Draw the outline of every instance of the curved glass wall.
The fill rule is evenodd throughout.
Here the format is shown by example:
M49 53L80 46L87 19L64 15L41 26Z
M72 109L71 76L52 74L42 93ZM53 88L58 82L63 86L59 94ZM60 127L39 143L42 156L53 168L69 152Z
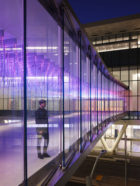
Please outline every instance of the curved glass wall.
M27 183L27 177L30 180L33 175L54 161L58 163L57 158L64 168L73 153L83 151L86 144L94 140L104 126L103 124L105 120L122 113L127 110L126 87L114 79L105 67L100 58L94 49L89 49L85 39L86 37L82 31L75 34L70 20L65 9L56 19L51 12L48 4L42 5L38 0L29 0L25 6L25 0L20 1L0 0L1 3L0 12L0 105L0 176L1 184L7 186L14 186L23 183ZM23 22L23 14L24 16L24 25ZM58 20L60 15L61 19Z

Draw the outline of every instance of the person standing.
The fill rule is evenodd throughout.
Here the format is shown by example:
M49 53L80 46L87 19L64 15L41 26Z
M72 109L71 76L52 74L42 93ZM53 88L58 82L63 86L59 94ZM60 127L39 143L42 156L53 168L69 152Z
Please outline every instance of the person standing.
M42 100L39 101L39 108L36 110L35 115L35 120L37 125L36 129L37 135L37 148L38 158L43 159L45 157L50 157L50 156L47 152L47 150L49 142L49 129L48 124L49 126L48 121L48 111L45 109L46 105L46 101L42 99ZM43 155L41 152L41 145L42 139L44 139L43 151Z

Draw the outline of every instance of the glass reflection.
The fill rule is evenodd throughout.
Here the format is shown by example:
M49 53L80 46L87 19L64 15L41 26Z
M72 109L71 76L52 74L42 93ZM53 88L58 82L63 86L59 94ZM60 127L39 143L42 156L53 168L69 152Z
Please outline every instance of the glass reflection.
M79 139L81 131L82 146L89 140L90 122L90 111L91 113L91 136L93 137L99 132L97 126L106 119L125 111L127 107L127 102L126 98L127 92L121 85L115 86L114 80L109 75L109 71L101 72L98 67L100 59L95 60L95 56L90 60L84 47L84 39L82 38L82 47L72 38L66 28L70 26L67 19L65 19L65 30L62 30L58 24L43 7L38 1L34 0L27 1L27 44L26 48L27 70L27 102L27 135L28 177L30 177L64 151L65 155L69 155L73 151L79 150ZM23 28L22 29L23 12L22 1L15 0L12 4L10 0L5 1L1 0L0 15L0 85L0 136L0 176L2 185L19 185L23 180L23 158L23 140L27 136L23 136L23 120L24 104L23 106L24 97L23 93L24 87L23 74L24 70L23 65ZM80 113L80 93L82 101L82 112ZM12 9L15 11L10 15L6 13ZM90 88L90 69L91 71L91 91ZM90 90L91 92L91 111L90 108ZM80 127L80 114L82 118L82 122ZM82 72L80 78L80 67L82 67ZM8 176L12 170L12 177ZM64 69L61 68L64 60ZM64 42L62 37L64 32ZM82 87L80 84L80 79L82 82ZM64 103L63 100L63 92L64 94ZM64 80L64 88L63 85L63 78ZM135 98L134 102L138 101Z

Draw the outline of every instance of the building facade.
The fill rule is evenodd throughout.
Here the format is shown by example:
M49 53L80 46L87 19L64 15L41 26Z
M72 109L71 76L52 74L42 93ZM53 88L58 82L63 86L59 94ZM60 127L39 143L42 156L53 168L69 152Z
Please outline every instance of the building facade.
M117 18L83 25L87 33L88 37L91 41L109 69L114 76L119 80L126 84L130 89L130 93L127 97L129 103L128 106L128 111L130 111L129 119L140 119L140 14L129 16Z

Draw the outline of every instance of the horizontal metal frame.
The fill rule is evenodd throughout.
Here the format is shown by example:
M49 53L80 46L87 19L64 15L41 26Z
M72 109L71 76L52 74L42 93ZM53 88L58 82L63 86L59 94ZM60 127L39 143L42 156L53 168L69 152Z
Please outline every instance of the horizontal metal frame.
M109 42L98 44L93 45L96 47L100 46L104 46L108 45L117 44L128 43L129 45L129 42L137 42L139 40L135 39L130 39L132 40L125 40L119 41Z

